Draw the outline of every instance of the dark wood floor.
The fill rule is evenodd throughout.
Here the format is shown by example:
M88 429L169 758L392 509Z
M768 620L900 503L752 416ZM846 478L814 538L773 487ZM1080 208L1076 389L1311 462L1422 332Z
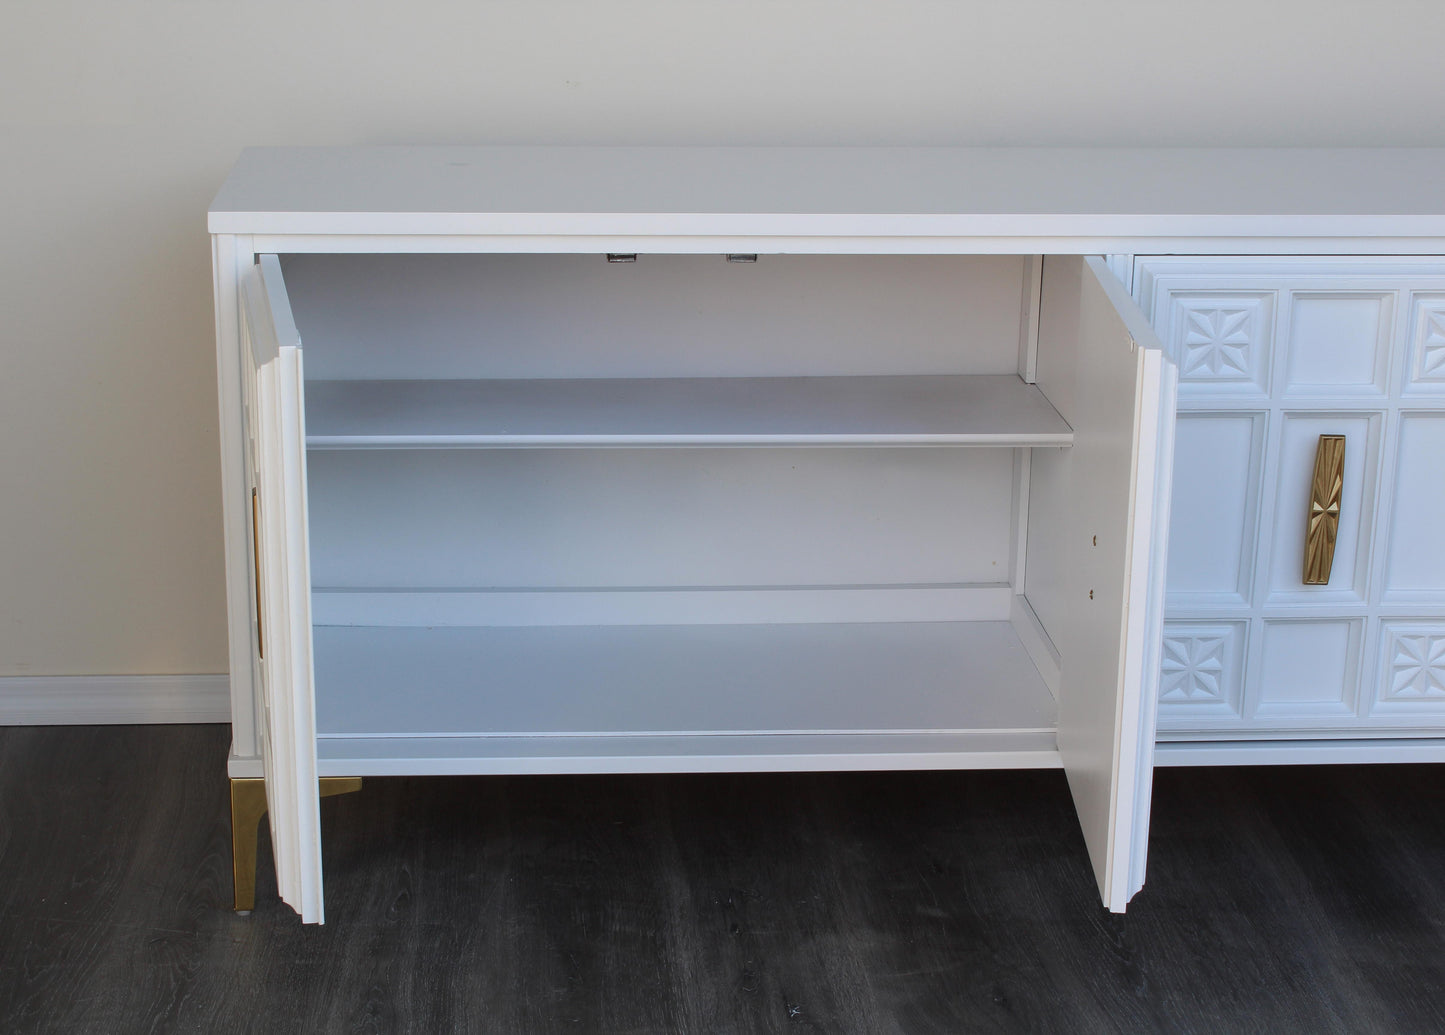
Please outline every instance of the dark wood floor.
M786 1032L1445 1032L1445 768L1419 767L1161 771L1157 780L1148 886L1122 918L1101 910L1062 775L1049 772L767 776L418 779L369 780L362 793L322 802L328 924L307 929L277 900L265 842L255 914L231 914L223 726L0 729L0 1032Z

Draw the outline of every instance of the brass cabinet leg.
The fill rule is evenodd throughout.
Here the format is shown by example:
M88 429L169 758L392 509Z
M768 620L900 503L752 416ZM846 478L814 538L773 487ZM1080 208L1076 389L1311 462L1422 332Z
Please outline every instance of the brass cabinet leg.
M234 894L234 909L239 912L249 912L254 908L257 846L260 820L268 812L264 780L231 778L230 782ZM326 797L359 791L362 786L362 777L333 777L318 780L318 797Z
M319 797L323 798L327 797L356 792L361 790L363 781L361 777L330 777L318 779Z
M267 810L264 779L238 779L232 778L230 783L234 894L234 910L248 912L254 908L257 846L259 822Z

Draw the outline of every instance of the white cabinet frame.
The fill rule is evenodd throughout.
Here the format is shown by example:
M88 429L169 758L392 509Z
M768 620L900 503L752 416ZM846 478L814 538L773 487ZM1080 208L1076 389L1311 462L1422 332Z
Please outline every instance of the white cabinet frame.
M1435 152L1251 152L758 149L381 148L377 149L260 149L246 152L212 207L233 708L232 778L267 777L281 894L308 922L322 919L315 779L333 773L317 761L306 536L306 474L301 359L275 254L528 252L1093 255L1149 253L1445 253L1445 191L1438 190L1442 156ZM1026 380L1063 377L1053 401L1078 436L1068 458L1021 464L1023 492L1075 497L1078 543L1070 539L1066 580L1039 596L1096 601L1088 619L1052 620L1059 644L1044 634L1024 639L1047 684L1060 691L1057 761L1068 771L1105 906L1118 911L1144 882L1175 382L1152 333L1102 259L1051 260L1075 298L1075 339L1058 349L1048 325L1049 276L1030 268L1028 285L1045 298L1043 320L1028 312L1019 363ZM250 489L259 483L261 565L251 559ZM534 763L506 771L624 771L625 766ZM952 767L963 763L956 752L902 759L902 765ZM1022 628L1041 617L1021 595L1012 606ZM253 446L244 411L255 359ZM847 766L840 760L829 768L890 768L886 758ZM1089 526L1116 530L1101 545ZM257 631L267 638L267 659L257 655Z

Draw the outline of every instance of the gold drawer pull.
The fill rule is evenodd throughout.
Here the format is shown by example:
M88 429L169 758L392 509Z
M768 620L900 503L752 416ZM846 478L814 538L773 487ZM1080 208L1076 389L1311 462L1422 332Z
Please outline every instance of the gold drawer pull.
M1319 435L1311 489L1305 548L1303 582L1307 585L1327 585L1330 577L1340 518L1345 448L1345 435Z
M257 655L264 660L264 651L262 625L261 561L260 554L259 523L259 508L258 489L253 487L252 494L252 513L253 555L255 582L257 640Z

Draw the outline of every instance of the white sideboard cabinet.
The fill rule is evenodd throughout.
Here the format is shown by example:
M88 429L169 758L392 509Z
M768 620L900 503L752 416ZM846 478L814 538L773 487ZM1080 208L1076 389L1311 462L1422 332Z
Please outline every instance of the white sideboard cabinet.
M243 154L212 205L233 705L232 776L238 908L250 902L256 820L269 813L279 893L307 922L323 919L318 797L373 775L682 772L1062 766L1105 905L1117 912L1142 885L1159 699L1177 369L1128 291L1132 255L1445 252L1440 152L441 147L252 149Z

